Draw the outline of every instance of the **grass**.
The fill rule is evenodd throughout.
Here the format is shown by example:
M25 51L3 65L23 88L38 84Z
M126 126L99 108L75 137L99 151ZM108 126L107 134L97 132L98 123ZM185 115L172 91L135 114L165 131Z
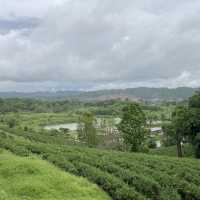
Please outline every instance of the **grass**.
M0 147L7 149L20 156L27 156L35 154L39 156L63 170L69 173L86 178L100 187L114 200L144 200L148 199L157 200L200 200L200 162L194 159L188 158L179 159L171 157L153 155L129 153L124 153L116 151L106 151L78 146L71 145L68 140L65 134L42 130L41 125L52 123L58 123L58 121L71 120L69 115L59 114L33 114L29 115L24 113L19 115L17 127L12 128L8 128L5 122L0 125ZM151 154L156 154L172 156L176 156L176 147L170 147L168 148L162 148L150 151ZM184 148L185 156L192 153L191 148ZM24 131L23 127L26 125L29 127L28 131ZM76 198L82 200L83 194ZM66 185L71 186L71 182ZM49 197L43 200L51 199ZM73 200L73 198L66 197ZM97 198L90 198L94 200ZM12 198L10 200L16 200Z
M39 129L44 126L47 125L67 123L71 123L76 122L78 118L76 114L70 113L8 113L3 116L3 119L6 121L11 118L13 118L17 120L17 125L22 127L27 126L35 129Z
M0 200L109 200L110 198L102 191L95 185L82 178L79 178L64 172L55 167L47 162L35 157L19 157L12 154L6 151L2 150L0 152Z
M0 132L0 147L3 148L8 149L17 155L26 156L35 154L50 162L61 169L78 176L86 177L90 181L96 184L104 190L114 200L145 200L149 199L156 200L167 200L171 199L176 200L200 200L200 162L195 159L188 158L178 159L174 157L160 156L144 154L126 153L115 151L108 151L76 146L51 144L38 142L34 142L19 136L3 132Z
M168 156L177 157L177 147L175 146L170 146L168 147L161 147L156 149L152 149L148 152L151 154L156 155ZM182 148L183 153L183 157L194 157L195 155L194 149L192 145L188 144L184 144L184 146Z

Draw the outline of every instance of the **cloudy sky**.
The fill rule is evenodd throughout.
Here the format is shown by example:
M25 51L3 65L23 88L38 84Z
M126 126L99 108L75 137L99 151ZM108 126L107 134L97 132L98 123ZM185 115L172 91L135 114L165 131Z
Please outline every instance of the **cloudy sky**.
M194 0L117 0L21 0L0 0L0 91L26 91L49 90L89 90L115 88L122 88L143 86L158 87L174 87L183 86L200 87L200 0Z

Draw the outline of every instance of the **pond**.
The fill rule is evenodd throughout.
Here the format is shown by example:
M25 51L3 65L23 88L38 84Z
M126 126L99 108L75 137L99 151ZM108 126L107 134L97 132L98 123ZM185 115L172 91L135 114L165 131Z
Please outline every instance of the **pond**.
M62 128L67 129L69 129L71 131L76 131L78 126L78 124L76 123L68 123L66 124L49 125L46 125L44 128L44 129L49 130L58 130Z
M69 129L71 131L76 131L78 128L78 123L68 123L64 124L60 124L48 125L44 126L44 129L49 130L58 130L62 128L67 129ZM115 125L120 123L121 119L119 118L114 118L113 125L115 124ZM98 127L103 119L99 118L97 118L97 127Z

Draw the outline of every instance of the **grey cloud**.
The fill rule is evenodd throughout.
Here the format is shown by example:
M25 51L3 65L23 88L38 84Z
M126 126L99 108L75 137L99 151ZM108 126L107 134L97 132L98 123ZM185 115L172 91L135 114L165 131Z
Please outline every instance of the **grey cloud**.
M80 85L93 82L96 87L110 83L114 85L143 85L148 84L157 86L162 85L169 85L178 86L185 85L186 80L188 85L198 85L200 76L200 59L199 55L200 47L200 27L199 23L200 15L200 2L196 0L187 1L187 0L166 1L162 0L157 1L138 0L134 1L130 0L125 1L117 0L87 0L83 1L79 0L74 1L69 0L64 3L59 1L55 6L51 6L43 17L38 25L27 35L19 28L4 35L0 35L0 80L5 81L9 80L19 82L61 81L68 82L73 82ZM180 78L183 74L187 74L187 78ZM27 26L22 21L20 26ZM63 6L58 6L61 2Z
M9 34L7 33L13 30L23 30L32 31L29 29L32 29L38 26L39 26L40 20L38 18L34 18L22 17L24 18L20 17L22 18L5 19L0 19L0 33L3 34Z
M35 17L40 18L45 16L46 14L52 7L55 8L59 5L63 5L61 4L68 1L69 0L0 0L0 17L3 18L7 18L7 19L15 17L25 17L23 16L31 17Z

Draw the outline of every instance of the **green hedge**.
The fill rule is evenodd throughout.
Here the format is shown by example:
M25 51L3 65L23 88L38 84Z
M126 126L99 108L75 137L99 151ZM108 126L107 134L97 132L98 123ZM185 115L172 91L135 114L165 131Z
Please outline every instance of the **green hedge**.
M78 176L82 176L87 178L98 185L111 196L113 200L138 200L142 199L165 200L200 200L200 161L193 159L178 159L169 157L153 156L142 154L125 153L113 151L106 151L82 147L51 144L31 141L13 134L11 135L4 132L0 132L0 147L7 149L21 156L27 156L31 154L36 154L42 158L52 163L62 169Z

